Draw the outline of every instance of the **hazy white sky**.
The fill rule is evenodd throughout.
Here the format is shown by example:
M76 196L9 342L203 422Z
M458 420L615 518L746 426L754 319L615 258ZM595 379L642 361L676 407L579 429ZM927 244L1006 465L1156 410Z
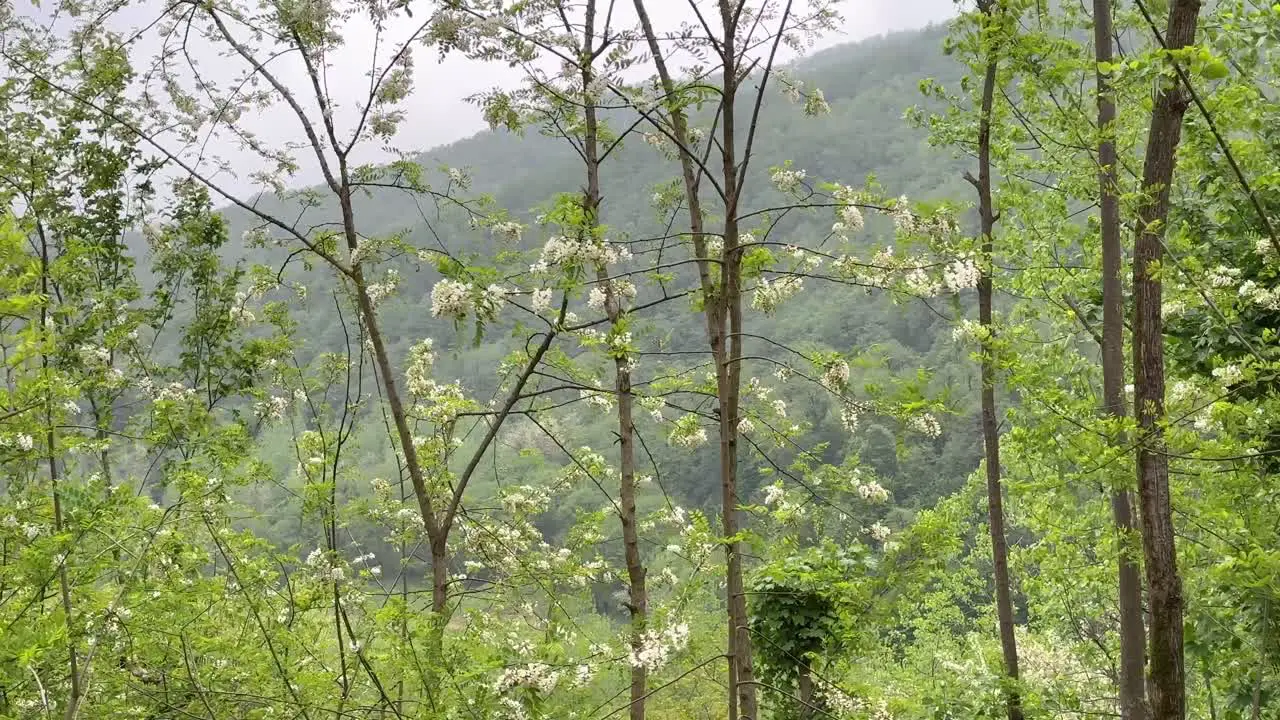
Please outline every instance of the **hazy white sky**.
M508 87L518 82L521 72L499 63L473 62L452 54L443 61L431 50L418 50L414 64L415 92L402 106L407 116L392 144L400 151L422 151L472 135L484 127L479 109L465 101L468 96L496 87ZM383 65L399 38L385 32L379 38L367 18L356 13L343 26L345 44L340 55L332 58L325 74L329 96L339 100L335 113L340 138L355 128L359 100L367 96L371 59L377 56ZM845 21L842 31L822 38L814 50L887 32L921 27L954 15L955 0L847 0L839 7ZM266 164L231 133L224 129L192 146L184 146L170 138L165 145L235 194L249 194L256 185L247 177ZM162 46L158 32L151 26L167 0L136 0L112 17L111 24L127 35L147 27L133 48L134 64L141 72ZM266 110L244 115L240 123L269 147L281 148L304 139L295 114L281 103ZM217 53L209 42L193 34L186 38L185 51L198 63L202 79L226 87L243 73L247 65L238 56ZM296 55L270 58L269 67L287 87L296 89L304 109L318 127L321 120L307 74ZM659 29L674 28L689 15L688 0L648 0L649 11ZM322 180L313 152L295 152L302 170L287 181L294 187ZM354 163L386 161L393 153L373 141L352 154ZM404 38L417 29L427 8L420 9L415 20L397 21L396 27ZM31 5L31 0L19 0L17 10L35 17L50 12ZM221 159L232 168L219 171L213 158ZM245 44L254 43L249 32L240 32ZM189 90L198 86L189 75L185 83ZM176 66L185 66L186 58L179 57ZM632 4L623 2L617 7L628 8Z

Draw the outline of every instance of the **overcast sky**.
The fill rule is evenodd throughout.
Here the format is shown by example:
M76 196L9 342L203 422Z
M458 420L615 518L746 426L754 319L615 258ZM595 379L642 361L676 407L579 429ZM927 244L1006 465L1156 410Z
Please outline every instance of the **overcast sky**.
M415 90L403 106L407 118L391 144L399 151L423 151L467 137L484 128L479 109L465 101L468 96L496 87L510 87L519 81L521 73L502 64L471 61L453 54L441 62L434 51L425 50L415 53ZM339 99L335 115L340 137L349 136L359 114L359 99L367 96L375 37L378 41L376 55L383 66L399 39L387 31L377 37L368 18L357 12L343 24L344 48L330 60L325 79L330 97ZM823 37L812 51L889 32L922 27L954 15L955 0L846 0L839 8L845 19L842 31ZM225 128L211 136L206 133L197 144L184 146L170 137L164 145L226 189L244 197L257 186L248 176L267 165ZM135 0L110 19L114 28L130 36L145 28L132 50L134 66L142 73L163 45L153 23L167 0ZM271 147L282 148L305 137L294 113L281 102L274 107L242 116L241 125ZM193 34L187 37L187 54L197 62L202 78L226 87L235 82L249 65ZM307 75L296 53L281 57L262 52L270 68L286 87L294 89L313 123L320 126L320 114ZM686 0L648 0L647 6L657 29L674 29L683 20L692 18ZM295 153L302 170L286 181L292 187L320 182L319 164L310 150ZM384 161L393 156L380 142L366 142L352 155L355 163ZM394 27L405 37L420 27L425 8L420 8L415 20L397 19ZM34 17L48 15L50 4L37 9L30 0L18 0L18 10ZM218 170L215 157L230 165L231 170ZM198 86L189 74L184 83L190 91ZM617 3L619 15L633 4ZM241 37L251 46L253 40L246 31ZM179 55L177 66L183 66L186 59Z
M417 97L411 115L423 119L421 142L427 147L441 145L470 135L484 127L479 111L461 99L467 96L496 85L509 84L517 75L493 64L471 62L464 60L449 60L440 68L431 61L432 69L430 82L439 91ZM824 37L814 50L893 31L919 28L952 16L956 0L846 0L841 7L846 20L842 32ZM651 0L650 4L658 15L664 5L683 6L686 0ZM660 17L654 22L662 24Z
M423 55L419 59L420 85L429 91L418 93L410 103L410 117L415 119L414 141L423 149L445 144L473 134L484 126L478 109L462 99L491 87L509 85L520 77L516 72L494 63L480 63L454 57L439 65L434 57ZM840 7L845 19L843 30L820 39L815 50L892 31L919 28L954 15L955 0L846 0ZM648 4L655 17L654 24L673 26L672 20L687 0L650 0ZM351 72L348 79L358 85L364 82L362 73Z

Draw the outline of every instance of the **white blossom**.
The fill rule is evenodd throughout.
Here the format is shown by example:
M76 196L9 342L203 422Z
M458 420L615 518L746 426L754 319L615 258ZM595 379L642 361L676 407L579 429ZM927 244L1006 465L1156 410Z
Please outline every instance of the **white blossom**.
M804 113L809 116L816 116L829 114L831 109L824 96L821 90L816 88L808 94L804 108Z
M1270 237L1260 237L1255 244L1255 253L1265 260L1264 261L1272 260L1277 256L1275 244Z
M956 343L979 342L986 342L990 337L990 331L989 327L973 320L966 319L959 322L952 331L952 338Z
M560 671L540 662L506 668L495 683L494 688L498 693L503 693L513 688L522 687L533 689L544 695L550 693L556 686L560 678Z
M779 168L774 170L771 174L771 181L779 191L787 193L796 191L802 184L806 176L806 171L802 169Z
M651 671L655 671L664 666L671 656L681 650L687 645L689 634L688 624L680 623L668 627L660 631L648 630L641 634L639 646L632 649L629 658L633 667L643 667Z
M520 223L512 221L503 221L495 224L492 229L493 235L503 240L510 242L517 242L521 240L523 227Z
M889 528L878 521L870 527L868 531L871 537L878 542L882 542L888 538L891 532Z
M536 313L544 313L550 310L551 306L553 291L549 288L537 289L532 292L531 300L532 310Z
M893 221L898 232L902 234L910 234L916 231L917 227L917 221L915 216L910 209L908 198L904 195L897 200L891 213Z
M939 288L935 281L921 268L915 268L907 273L904 279L904 284L907 292L920 297L929 297L937 294Z
M781 501L785 493L784 488L780 485L775 484L764 487L764 497L763 501L765 505L774 505Z
M850 375L850 369L848 363L841 359L828 364L822 378L822 384L829 389L836 390L842 388L848 383Z
M539 261L530 269L536 274L546 273L552 266L567 268L605 265L606 266L629 260L632 256L628 247L607 241L590 238L580 240L566 236L553 236L545 242Z
M1233 268L1222 265L1221 264L1209 271L1207 275L1211 285L1218 288L1225 288L1234 285L1238 280L1241 273L1240 268Z
M930 438L936 438L941 436L941 427L936 417L929 413L924 414L912 417L909 421L909 425L913 430Z
M657 133L642 133L645 143L659 150L665 149L668 141L664 135Z
M461 320L465 318L470 311L472 287L470 283L464 283L445 278L438 282L433 289L431 295L431 312L434 317L448 317Z
M399 281L400 280L398 271L394 268L389 268L386 273L383 280L368 284L366 291L370 302L376 306L385 299L395 294L398 289Z
M803 280L800 276L788 275L772 281L764 277L760 280L753 295L752 302L752 307L766 314L772 314L781 303L793 296L801 290L803 285Z
M1212 373L1213 377L1219 380L1223 385L1228 386L1234 385L1240 383L1244 377L1242 369L1237 365L1229 364L1212 369Z
M970 256L953 261L944 269L943 282L949 291L955 292L976 287L980 278L981 273L975 261Z
M652 396L640 398L640 403L641 407L648 411L655 422L662 422L664 418L662 410L665 406L665 401L662 397Z
M591 309L599 311L604 309L607 299L605 290L599 286L593 286L589 292L587 304Z
M851 403L846 403L841 411L841 423L845 430L850 433L855 433L858 427L860 415L859 408L855 405Z
M860 193L851 186L839 185L833 192L833 197L840 206L837 212L839 220L833 228L834 233L843 236L849 233L856 233L864 228L864 218L857 204L860 200Z
M856 489L862 499L874 502L882 502L888 499L888 491L877 482L873 480L860 483Z
M491 322L495 320L506 296L511 292L507 289L497 284L491 284L482 292L476 303L476 312L478 317Z
M1239 296L1248 302L1270 310L1280 310L1280 287L1265 287L1252 280L1247 280L1240 285L1238 290Z
M412 395L424 397L432 393L436 386L435 382L431 378L431 372L435 359L432 340L428 338L412 346L409 352L408 365L406 371L406 385Z
M258 418L265 419L278 420L282 419L290 406L290 402L287 397L279 396L273 396L266 400L257 402L254 406L255 412Z
M707 430L699 424L696 415L686 415L677 421L668 437L669 442L673 445L688 448L698 448L707 442Z

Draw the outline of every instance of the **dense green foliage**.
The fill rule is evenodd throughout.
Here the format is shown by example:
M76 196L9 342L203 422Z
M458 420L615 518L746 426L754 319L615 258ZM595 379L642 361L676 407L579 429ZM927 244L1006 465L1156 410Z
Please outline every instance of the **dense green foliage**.
M831 26L829 3L760 3L712 21L741 23L742 57L721 56L724 40L696 24L661 38L638 17L626 36L597 35L595 3L415 2L213 2L165 9L141 46L108 29L119 4L69 3L52 33L35 13L0 12L0 199L0 718L655 718L726 718L760 695L760 720L1001 718L1016 696L1027 718L1118 716L1117 557L1154 540L1115 528L1108 498L1134 486L1135 447L1165 456L1185 614L1187 717L1280 719L1276 463L1278 268L1275 64L1280 8L1223 2L1204 9L1204 30L1189 51L1160 49L1167 6L1115 6L1124 57L1100 69L1093 56L1087 7L985 2L949 25L842 45L776 68L770 50ZM1142 175L1154 91L1189 93L1159 268L1164 295L1159 433L1101 411L1102 274L1097 141L1114 138L1127 247L1154 192ZM476 97L493 129L386 165L357 165L360 147L413 143L406 99L420 92L412 54L455 53L523 69L526 82ZM978 411L980 361L993 369L1019 673L1011 673L996 630L991 512ZM985 250L972 217L982 92L994 86L989 144L998 219ZM246 147L261 160L263 193L237 197L210 168L220 142ZM252 135L264 107L297 124L300 147L270 148ZM327 73L350 50L374 67L369 88L329 90ZM1120 113L1112 128L1095 126L1096 72L1109 77ZM194 37L244 74L204 75L188 49ZM996 287L995 320L975 323L979 279ZM319 158L323 183L300 188L299 161ZM666 43L674 77L641 47ZM357 27L377 33L372 48L353 47Z

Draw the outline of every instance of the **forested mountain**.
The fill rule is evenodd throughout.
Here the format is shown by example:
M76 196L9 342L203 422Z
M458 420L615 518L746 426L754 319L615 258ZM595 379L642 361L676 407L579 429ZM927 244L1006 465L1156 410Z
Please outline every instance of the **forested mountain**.
M1280 108L1273 102L1280 10L1244 2L962 3L951 23L800 53L841 24L834 1L234 0L164 3L84 0L0 12L0 718L403 720L1095 720L1280 719L1277 438L1280 281ZM449 65L435 58L504 66L509 83L473 97L491 129L422 153L415 114Z
M936 375L930 385L935 393L958 388L941 440L900 444L897 423L870 423L851 438L820 397L807 398L789 417L813 425L812 443L829 445L826 459L837 464L856 454L877 471L903 510L927 506L960 486L982 455L972 397L974 374L966 356L949 342L951 306L942 309L828 282L817 292L801 295L772 315L759 317L754 332L786 344L867 353L867 364L855 372L853 384L876 383L924 369ZM895 34L822 51L788 68L794 77L823 90L832 112L820 117L806 117L778 91L766 96L754 153L756 175L767 184L768 168L789 159L815 176L861 181L872 174L886 190L920 200L941 200L963 196L963 165L930 147L926 131L903 123L906 109L926 102L918 90L922 77L953 84L961 70L941 53L944 27ZM471 187L491 195L492 203L527 222L559 193L573 193L581 187L574 156L535 126L517 134L498 129L422 154L423 166L464 170ZM406 358L411 344L434 337L442 354L436 364L443 377L457 377L483 394L494 387L493 369L511 349L511 326L493 329L477 344L470 327L457 327L426 312L438 273L415 266L404 271L397 297L383 305L385 329L394 357ZM467 228L448 207L428 206L401 193L374 190L356 202L368 234L400 233L419 246L442 242L458 255L492 255L501 246L487 229ZM623 145L602 171L603 223L637 237L661 226L650 197L671 179L663 156L637 139ZM682 461L666 468L667 489L683 503L706 509L716 500L717 485L703 480L713 476L713 453L706 453L691 466ZM680 303L659 309L642 327L660 332L667 347L691 348L704 331ZM299 316L308 345L319 350L340 344L343 330L331 313L318 311ZM829 229L818 216L780 223L773 236L780 244L826 236ZM609 445L611 430L592 426L593 409L569 412L560 422L583 427L576 440L596 448ZM253 222L243 210L227 210L234 238ZM759 207L768 207L769 187L758 182L745 201ZM763 480L754 467L744 477L745 489L753 493ZM369 458L388 476L395 472L389 458ZM281 448L281 469L293 463L279 438L266 441ZM634 122L634 115L620 113L610 120L620 127ZM884 243L884 225L880 236L868 235L864 248ZM243 257L249 261L262 260L261 253L250 248ZM368 430L374 449L380 429Z

